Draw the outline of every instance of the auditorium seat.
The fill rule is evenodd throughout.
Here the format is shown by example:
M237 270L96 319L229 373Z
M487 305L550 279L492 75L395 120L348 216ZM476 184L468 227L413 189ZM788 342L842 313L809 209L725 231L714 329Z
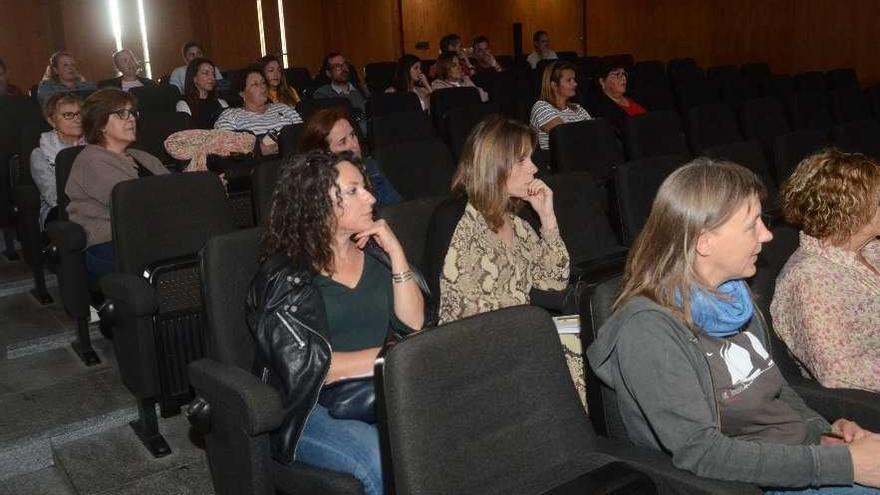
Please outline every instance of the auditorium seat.
M829 90L859 90L859 82L855 70L848 68L841 68L831 70L825 73L826 84Z
M827 106L826 93L815 91L800 91L790 95L787 101L787 107L790 124L794 130L816 130L827 132L834 124Z
M298 151L301 137L305 127L304 123L294 124L284 126L280 131L278 143L280 156L285 157L295 155Z
M714 87L701 75L693 78L687 78L673 79L673 92L676 98L676 104L678 109L681 114L685 114L691 108L698 106L721 102L718 90Z
M710 83L717 91L722 101L734 109L738 109L749 96L747 87L736 65L726 65L724 66L718 66L707 68L707 77Z
M584 90L594 87L598 85L598 75L602 68L602 58L597 56L585 56L580 60L579 67L579 72L577 78L579 85Z
M818 71L806 71L794 75L793 78L795 91L800 92L824 92L827 88L823 72Z
M424 112L417 112L410 112L394 113L375 117L370 120L371 131L370 136L372 143L372 150L377 151L386 146L401 143L435 138L436 134L434 129Z
M773 162L777 180L781 184L788 178L802 159L811 154L822 149L828 145L826 133L821 131L804 130L791 132L777 137L774 144L773 153L774 158Z
M397 62L372 62L366 64L364 68L364 82L372 95L377 95L384 92L392 83L394 78L397 65Z
M494 103L479 103L450 109L446 114L444 135L447 136L447 140L452 153L453 159L457 162L460 157L466 141L471 132L476 125L487 117L491 115L500 113L500 108L498 104Z
M787 133L791 130L785 115L783 107L775 98L769 97L750 99L744 103L740 111L740 125L746 139L755 139L760 142L766 155L772 158L774 144L777 137Z
M386 492L401 495L463 493L530 495L553 493L629 494L644 495L658 493L650 478L631 464L625 465L597 450L597 440L572 383L552 320L547 312L532 306L520 306L476 315L418 334L391 348L377 364L375 372L386 467ZM438 463L437 454L456 452ZM474 377L490 377L491 387L483 380ZM498 442L498 432L504 432L504 442ZM447 358L455 354L454 364Z
M870 105L871 111L875 119L880 118L880 85L876 85L866 89L865 94L867 98Z
M573 51L558 51L557 54L560 60L575 61L578 57L577 52Z
M189 114L178 112L164 112L157 111L150 113L145 113L138 118L137 125L137 140L132 144L133 148L148 152L171 169L182 169L188 162L175 160L166 150L164 143L169 136L176 132L193 128L192 120Z
M832 129L831 136L832 140L836 147L844 151L862 153L880 160L880 124L875 120L869 119L845 123L837 125Z
M192 409L190 419L204 435L206 452L214 491L217 495L231 495L261 493L359 495L363 493L361 485L353 476L314 467L298 462L284 465L270 458L269 433L280 425L283 415L278 391L251 373L256 347L246 322L245 301L250 284L258 268L258 250L262 229L254 228L214 237L208 241L201 253L201 270L206 320L205 357L188 366L189 379L197 394L210 407L203 409Z
M177 102L180 98L180 94L178 88L171 86L144 86L130 89L131 94L137 98L137 107L142 117L156 113L175 112Z
M170 448L158 429L155 406L158 402L162 417L178 414L180 406L192 399L185 365L204 356L204 323L198 253L210 237L234 230L224 188L217 175L209 172L152 176L120 183L113 187L110 207L116 272L101 278L100 284L108 302L102 309L102 316L113 328L115 354L123 383L138 401L139 418L130 424L141 441L155 458L170 454Z
M750 62L742 65L740 69L746 89L747 98L758 98L770 95L770 89L771 73L769 65L764 62Z
M672 155L670 156L660 156L627 162L616 168L615 173L616 212L619 217L619 223L621 227L621 237L624 245L631 246L648 217L658 189L667 176L686 162L688 158Z
M299 102L295 107L304 122L316 111L322 109L338 107L345 107L351 116L353 112L353 108L351 102L347 98L339 97L333 97L331 98L305 99Z
M412 92L396 92L390 93L380 92L372 95L367 102L367 113L372 117L401 112L422 112L423 110L418 96Z
M289 163L290 159L264 161L257 165L252 174L252 195L255 223L258 225L265 225L270 211L273 194L284 164Z
M763 211L775 211L778 207L778 186L767 162L766 157L760 143L755 140L750 140L711 147L703 150L704 155L712 158L728 160L743 166L749 169L760 177L767 191L767 196L763 203Z
M620 54L612 54L601 57L602 64L612 66L621 67L627 70L629 70L635 63L633 55L625 53Z
M553 128L550 133L550 147L552 158L552 169L556 172L589 172L596 181L603 184L610 178L613 168L624 161L623 149L617 139L614 128L603 118L577 122L561 124Z
M836 90L829 92L831 113L834 119L838 124L868 119L872 118L870 103L863 93L857 88L849 88Z
M624 147L629 160L666 155L687 155L688 151L682 131L678 115L671 111L657 111L633 117L627 119L623 134Z
M722 103L699 106L689 109L686 115L686 124L685 129L691 151L695 155L707 148L735 142L742 141L742 137L740 133L734 113L728 105Z
M685 57L683 58L676 58L670 59L667 63L667 70L670 81L674 84L678 81L685 79L704 78L704 73L697 65L695 60L690 57Z
M428 228L430 219L436 207L447 198L447 194L422 198L391 205L381 207L378 212L378 217L386 221L399 240L404 250L407 260L411 266L417 268L424 274L426 269L424 255ZM435 304L439 301L438 294L433 294Z
M644 107L647 111L653 111L676 110L675 98L671 90L663 87L639 87L630 92L628 89L629 96Z
M305 67L291 67L284 69L285 78L289 86L294 87L299 93L301 98L306 97L312 86L312 78L309 69Z
M669 81L666 74L665 64L659 60L637 61L633 66L628 69L627 90L630 91L643 88L664 88L669 89Z
M448 147L437 138L425 140L392 144L379 148L375 154L381 170L386 177L405 200L412 200L427 197L445 195L449 192L454 171L454 165Z
M452 88L445 88L434 90L431 94L431 111L438 129L443 128L439 124L450 109L458 107L481 103L481 101L478 90L472 87L456 87Z

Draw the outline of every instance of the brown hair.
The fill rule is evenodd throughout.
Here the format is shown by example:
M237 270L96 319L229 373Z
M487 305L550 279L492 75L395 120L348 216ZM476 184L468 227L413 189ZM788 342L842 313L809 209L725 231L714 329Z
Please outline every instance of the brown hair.
M793 173L783 184L781 195L783 213L787 221L801 228L807 234L818 239L827 239L836 244L844 242L872 219L876 213L880 202L880 170L878 161L865 155L854 153L845 153L835 149L827 149L809 156L800 162Z
M62 56L66 56L75 59L71 53L63 50L55 52L51 55L42 80L45 81L51 80L55 81L59 81L59 77L56 68L59 60ZM79 81L85 81L84 77L80 74L77 74Z
M137 99L129 93L116 88L104 88L93 93L84 101L82 109L82 125L86 142L93 144L103 144L104 138L102 130L107 124L110 114L130 103L133 109L137 107Z
M270 100L272 99L273 89L269 84L268 79L265 74L265 70L268 65L273 62L278 63L280 74L280 80L278 88L274 90L275 98L273 103L283 103L293 107L301 101L301 99L297 91L287 83L283 65L279 57L272 54L268 54L259 59L258 63L262 70L264 77L266 80L268 92L270 96Z
M505 213L517 211L521 204L521 200L509 196L506 190L506 183L513 165L531 154L535 145L535 136L530 127L520 122L497 115L491 115L478 124L467 138L452 184L453 193L467 196L468 201L476 210L480 212L492 230L496 231L503 225Z
M339 106L319 110L314 112L305 123L299 142L298 149L299 154L315 150L328 150L329 146L327 142L327 137L336 123L340 120L344 119L349 120L349 115L348 110L344 107Z
M690 313L690 294L692 286L702 284L694 270L697 240L702 233L718 228L728 220L742 204L753 196L764 198L766 191L758 176L746 168L735 163L702 157L685 164L666 178L657 193L648 219L630 250L621 283L621 291L614 305L615 310L636 296L644 296L669 310L693 330L694 326Z
M452 65L460 56L454 52L443 52L438 58L436 63L437 71L437 78L443 80L447 79Z
M58 110L61 105L75 103L82 106L83 101L76 93L59 92L51 95L43 102L42 109L44 118L51 123L52 118Z
M569 70L573 72L576 77L578 71L576 66L572 63L567 61L557 61L548 64L544 69L542 80L540 99L545 101L556 107L558 91L558 86L563 76L563 71ZM554 83L556 88L554 90Z

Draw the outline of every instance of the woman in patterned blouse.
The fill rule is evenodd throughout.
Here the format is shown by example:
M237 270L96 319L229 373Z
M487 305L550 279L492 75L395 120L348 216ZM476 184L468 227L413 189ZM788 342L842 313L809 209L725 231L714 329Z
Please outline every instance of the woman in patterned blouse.
M439 319L444 323L480 313L530 302L529 293L531 289L560 290L566 287L569 275L569 256L559 233L553 205L553 193L544 182L534 176L537 170L530 157L534 146L534 135L525 124L493 115L478 124L467 140L452 186L453 194L458 197L440 205L432 218L427 250L427 255L432 281L439 281ZM540 235L515 212L525 203L531 205L540 220Z
M783 211L787 220L800 228L800 246L790 258L778 277L771 310L775 329L801 363L824 386L880 391L880 242L877 238L880 232L880 163L863 155L826 150L804 159L782 188Z

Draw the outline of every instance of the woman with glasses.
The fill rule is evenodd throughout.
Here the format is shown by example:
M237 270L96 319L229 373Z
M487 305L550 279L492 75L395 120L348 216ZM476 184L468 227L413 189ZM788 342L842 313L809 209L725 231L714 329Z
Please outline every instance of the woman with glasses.
M622 131L627 118L646 113L646 109L630 97L626 96L628 76L626 68L618 64L610 63L603 66L598 75L601 92L591 92L587 99L587 104L594 116L604 118L610 122L618 131Z
M576 94L577 83L576 79L577 67L570 62L558 61L547 65L543 74L540 99L535 103L531 111L530 124L537 134L540 150L549 150L549 132L559 124L588 120L592 118L586 110L574 101Z
M70 93L56 93L48 98L43 105L43 113L45 118L51 126L52 130L42 133L40 137L39 146L33 150L30 157L31 175L40 192L41 199L40 214L40 225L42 229L48 221L57 220L57 193L55 167L55 159L59 151L69 147L84 144L81 114L82 101L77 95Z
M136 139L137 116L136 99L129 93L118 89L106 88L93 93L85 101L82 108L82 128L87 144L74 161L64 190L70 200L67 209L70 220L84 227L87 237L85 257L87 271L95 279L114 270L114 258L110 219L110 198L113 187L120 182L141 177L170 173L157 158L143 151L128 148Z

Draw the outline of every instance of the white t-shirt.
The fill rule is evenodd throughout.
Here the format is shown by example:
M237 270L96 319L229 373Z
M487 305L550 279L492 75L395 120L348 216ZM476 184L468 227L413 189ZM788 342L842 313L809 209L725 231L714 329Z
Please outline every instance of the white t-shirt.
M130 89L138 87L143 87L143 84L138 80L132 81L128 81L122 80L121 83L121 89L124 91L128 92Z
M557 60L558 58L557 54L551 50L544 54L539 53L534 51L527 56L526 60L533 70L535 69L541 60Z
M287 125L302 123L302 119L296 110L286 104L278 103L269 103L263 113L256 113L248 111L243 108L228 108L223 111L215 123L214 128L237 131L245 130L259 136L273 130L279 130Z
M184 94L185 82L185 77L187 66L181 66L174 69L169 78L169 83L177 87L182 95ZM215 79L218 80L224 79L223 78L218 68L215 65Z
M551 104L543 100L538 100L534 105L531 111L530 124L537 134L540 149L545 150L549 149L549 134L541 129L541 127L558 117L565 123L577 122L585 120L589 120L592 118L586 110L578 104L572 103L564 110L559 110Z
M186 113L190 115L192 114L190 107L185 100L179 100L176 105L176 111L179 112ZM228 108L228 104L223 98L218 98L217 100L220 106L224 109Z

